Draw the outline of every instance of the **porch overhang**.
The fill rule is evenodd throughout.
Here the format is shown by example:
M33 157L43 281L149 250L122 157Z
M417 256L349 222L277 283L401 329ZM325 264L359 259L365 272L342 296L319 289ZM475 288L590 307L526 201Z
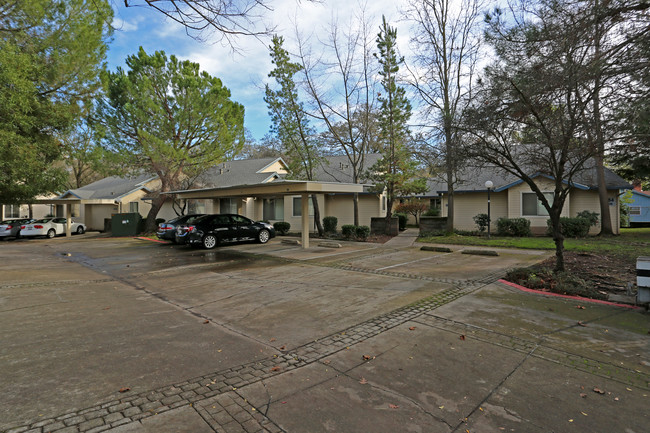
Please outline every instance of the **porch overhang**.
M173 191L164 194L174 195L182 199L210 199L240 197L256 197L260 198L293 195L301 195L303 208L308 205L308 198L310 194L363 193L363 184L328 182L306 181L284 180L260 184L242 185L227 187L220 187ZM308 209L302 209L302 245L303 249L309 248L309 220Z

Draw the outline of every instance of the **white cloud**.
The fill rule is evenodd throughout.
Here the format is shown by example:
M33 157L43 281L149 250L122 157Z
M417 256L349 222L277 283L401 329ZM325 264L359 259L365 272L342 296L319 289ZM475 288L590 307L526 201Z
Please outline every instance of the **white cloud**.
M117 17L115 17L112 24L114 28L118 31L129 32L134 32L138 30L138 26L137 22L129 22Z

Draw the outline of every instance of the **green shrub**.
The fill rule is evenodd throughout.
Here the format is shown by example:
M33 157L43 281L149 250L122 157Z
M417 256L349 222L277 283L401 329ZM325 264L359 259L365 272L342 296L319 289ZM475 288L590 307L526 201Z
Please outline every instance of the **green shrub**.
M355 229L355 233L357 240L362 241L366 241L370 233L370 227L364 225L362 226L357 226Z
M407 219L408 221L408 214L396 212L391 215L398 217L399 221L399 230L402 231L406 229Z
M576 218L560 217L560 230L563 236L570 238L575 238L584 237L588 235L591 224L590 220L586 218L574 217ZM552 235L552 227L551 220L547 219L547 234Z
M523 218L513 218L511 219L502 217L497 220L497 234L501 236L511 236L520 237L531 236L530 223L529 219Z
M323 227L325 232L328 233L335 233L337 228L338 221L337 217L333 216L327 216L323 218Z
M436 208L429 208L427 211L422 214L422 216L427 216L436 217L440 215L440 209Z
M599 221L599 214L596 212L592 212L587 210L583 210L577 214L578 219L579 218L584 218L590 221L590 226L594 226L598 225Z
M356 234L356 226L354 225L344 225L341 227L342 231L342 235L347 239L352 239Z
M476 224L480 233L485 232L489 224L489 219L488 215L484 213L480 213L473 217L473 219Z
M273 224L273 226L278 234L279 235L286 235L289 231L291 226L289 222L285 222L283 221L281 222L277 222Z

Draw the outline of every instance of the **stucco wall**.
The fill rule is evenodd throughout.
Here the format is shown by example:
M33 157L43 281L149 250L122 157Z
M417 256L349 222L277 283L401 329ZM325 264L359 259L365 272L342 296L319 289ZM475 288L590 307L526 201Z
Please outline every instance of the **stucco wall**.
M480 213L487 213L487 192L480 192L476 193L455 193L455 203L454 225L457 230L476 230L476 225L473 220L474 216ZM522 192L533 192L525 183L513 187L508 190L497 193L491 192L491 211L492 229L496 231L496 221L499 217L516 218L522 217ZM562 213L562 217L575 217L578 212L585 210L600 213L597 191L593 190L588 191L573 189L567 198ZM610 215L614 232L619 233L620 220L618 208L619 204L619 199L617 191L609 191L608 196L612 202L610 206ZM531 221L531 228L534 232L541 233L545 231L547 224L548 216L524 216ZM538 180L543 192L552 192L555 184L549 180ZM441 216L448 216L447 197L443 195ZM596 227L592 227L590 234L597 234L600 230L600 224Z
M483 213L487 214L487 191L483 192L459 193L454 194L454 227L457 229L470 231L477 230L477 226L473 219L477 214ZM490 199L491 228L496 230L496 220L501 217L508 217L508 192L504 191L498 193L490 192ZM443 196L441 216L448 216L448 205L447 196Z
M341 194L339 195L326 195L325 206L326 212L320 216L333 216L337 217L337 223L338 231L344 225L349 225L354 224L354 212L353 195ZM376 194L359 194L359 225L365 225L370 227L371 218L385 216L386 212L381 210L381 198Z
M284 221L289 222L291 226L291 231L295 231L300 232L302 225L302 217L300 216L295 217L293 211L293 198L301 196L288 195L284 197ZM326 216L324 213L325 209L324 196L320 193L317 197L321 217ZM310 232L316 231L314 225L314 220L313 216L310 216L309 221ZM310 202L313 199L309 198Z
M600 211L600 207L598 194L596 190L591 190L587 191L581 190L572 190L571 195L570 216L575 217L580 212L586 210L599 213L599 222L601 218ZM620 230L619 197L617 191L608 191L608 199L610 203L609 209L612 226L614 233L618 234ZM600 224L590 229L590 234L597 234L600 230Z

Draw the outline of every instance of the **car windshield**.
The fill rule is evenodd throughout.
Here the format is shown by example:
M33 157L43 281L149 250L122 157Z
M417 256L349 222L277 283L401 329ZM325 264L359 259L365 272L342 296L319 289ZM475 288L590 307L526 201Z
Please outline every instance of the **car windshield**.
M33 222L35 223L46 223L51 221L53 219L51 218L46 218L44 219L40 219Z

